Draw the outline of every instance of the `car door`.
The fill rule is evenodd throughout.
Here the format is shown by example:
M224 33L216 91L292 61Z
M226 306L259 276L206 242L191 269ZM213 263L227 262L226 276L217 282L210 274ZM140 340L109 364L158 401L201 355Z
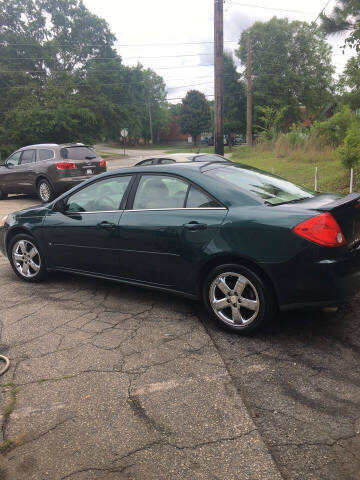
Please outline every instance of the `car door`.
M23 150L21 156L20 163L16 170L16 187L20 191L14 193L34 193L35 173L36 150Z
M119 237L119 221L123 212L123 206L132 177L131 175L115 175L97 180L80 188L65 198L62 209L55 203L55 207L45 218L43 232L49 266L55 268L80 271L113 276L118 276L117 265L117 253Z
M15 193L16 181L16 172L20 162L21 152L16 152L12 155L6 160L4 165L1 169L0 174L1 174L0 179L1 187L4 193Z
M186 180L173 175L152 173L139 175L129 199L129 205L120 219L119 239L120 255L119 262L126 278L173 288L183 291L187 290L193 291L196 278L195 274L201 259L211 251L211 243L228 210L208 194Z

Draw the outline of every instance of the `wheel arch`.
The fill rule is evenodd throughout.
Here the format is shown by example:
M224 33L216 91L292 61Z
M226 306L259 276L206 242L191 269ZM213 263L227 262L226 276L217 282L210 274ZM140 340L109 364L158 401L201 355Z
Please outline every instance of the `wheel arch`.
M211 270L221 265L230 264L237 264L248 268L256 273L266 284L271 290L274 296L277 305L279 305L279 300L277 292L274 283L270 277L264 269L256 262L240 255L227 254L225 255L219 255L214 257L210 259L204 264L199 273L197 285L199 294L202 295L202 286L205 279Z
M36 238L32 233L30 230L25 227L14 227L7 233L6 237L6 241L5 245L7 254L8 252L11 240L17 235L21 233L24 233L30 236L36 240Z
M38 186L38 185L41 180L46 180L51 186L54 190L54 186L51 180L46 174L42 173L36 177L35 186L37 190Z

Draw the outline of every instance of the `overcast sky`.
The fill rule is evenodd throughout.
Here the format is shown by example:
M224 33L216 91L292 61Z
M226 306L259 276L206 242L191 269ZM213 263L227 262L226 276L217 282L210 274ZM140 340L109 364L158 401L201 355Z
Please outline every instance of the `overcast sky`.
M190 88L195 88L212 97L213 90L212 43L203 43L213 41L213 0L83 0L89 10L106 20L117 39L117 49L126 65L136 65L139 61L146 67L152 68L165 79L169 100L177 104ZM314 21L327 2L323 0L226 0L224 7L224 29L225 49L234 52L242 30L250 26L256 21L267 21L275 15L279 17L287 17L292 20ZM329 43L333 46L333 63L336 67L337 74L341 73L346 61L352 54L349 48L342 54L343 38L337 36L329 39ZM335 0L330 0L325 10L328 14L336 2ZM255 5L263 8L257 8L249 5ZM280 9L295 11L284 11Z

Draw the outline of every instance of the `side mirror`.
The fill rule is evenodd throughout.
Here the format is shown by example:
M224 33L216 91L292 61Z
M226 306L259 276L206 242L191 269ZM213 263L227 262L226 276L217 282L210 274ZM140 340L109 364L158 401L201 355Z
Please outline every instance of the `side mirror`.
M62 198L55 203L53 207L53 211L58 212L64 213L66 210L66 204L64 200Z

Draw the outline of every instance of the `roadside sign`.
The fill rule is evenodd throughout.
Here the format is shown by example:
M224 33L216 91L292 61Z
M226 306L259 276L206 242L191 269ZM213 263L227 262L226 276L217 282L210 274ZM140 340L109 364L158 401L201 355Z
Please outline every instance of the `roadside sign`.
M125 138L128 136L128 130L125 128L121 130L121 136Z

